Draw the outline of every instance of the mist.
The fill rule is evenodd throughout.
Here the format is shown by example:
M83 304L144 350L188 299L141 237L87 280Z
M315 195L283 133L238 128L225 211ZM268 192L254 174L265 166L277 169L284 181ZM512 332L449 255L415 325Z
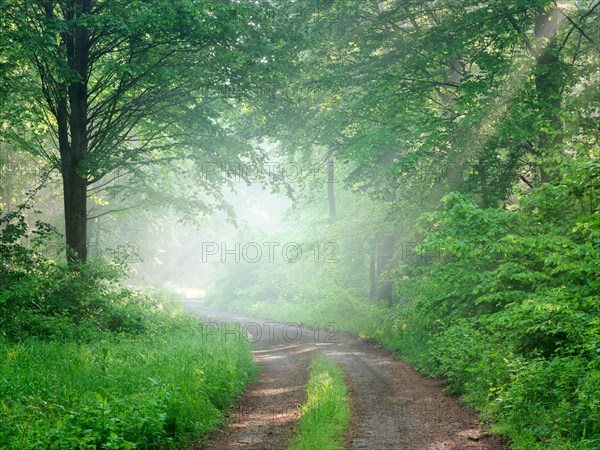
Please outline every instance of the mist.
M504 1L206 0L1 0L0 5L0 449L42 448L371 449L600 449L599 375L600 371L600 162L600 1Z

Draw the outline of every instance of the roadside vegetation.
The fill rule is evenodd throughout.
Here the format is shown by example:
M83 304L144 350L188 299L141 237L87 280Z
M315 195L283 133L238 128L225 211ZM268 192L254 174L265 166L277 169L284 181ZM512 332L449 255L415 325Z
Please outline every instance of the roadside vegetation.
M336 223L309 227L292 235L295 242L304 242L309 257L289 264L250 263L228 264L219 285L233 287L236 295L213 290L212 301L223 307L281 321L302 322L308 325L351 332L378 342L414 364L422 373L445 378L448 391L461 396L467 404L479 410L494 431L510 438L515 449L553 448L591 449L600 446L600 280L597 275L600 258L600 216L591 205L593 190L598 190L598 164L592 161L582 161L562 168L562 180L528 192L516 191L512 208L481 208L468 196L455 193L443 197L437 210L422 215L405 236L411 249L398 252L383 280L394 280L392 300L369 299L368 261L363 236L344 238L344 224L358 219L354 211L338 215ZM338 236L338 261L331 264L315 263L308 246L315 242L328 242L331 236ZM264 238L275 242L289 239L289 234ZM364 217L362 227L368 230L374 215ZM327 233L318 235L313 231L325 226ZM298 219L292 214L290 221L295 225ZM343 205L346 198L340 195L338 202Z
M247 340L231 336L225 341L216 336L204 334L198 321L181 313L166 294L158 292L146 294L123 287L120 283L125 268L98 261L88 263L76 272L22 245L23 239L43 241L53 231L40 223L31 233L19 214L4 217L0 233L0 280L3 287L0 304L0 448L11 449L70 448L167 448L193 441L224 423L224 413L255 372Z

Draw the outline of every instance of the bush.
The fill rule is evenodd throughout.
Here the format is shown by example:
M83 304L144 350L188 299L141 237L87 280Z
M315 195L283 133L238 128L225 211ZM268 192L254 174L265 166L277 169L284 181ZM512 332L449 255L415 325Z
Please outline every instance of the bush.
M124 267L97 260L78 267L68 267L43 255L44 246L55 231L39 222L34 230L29 229L21 212L0 217L0 356L0 448L14 449L65 448L109 448L113 449L164 448L187 442L208 432L223 422L223 411L242 390L254 371L249 345L241 336L232 336L226 343L212 335L204 335L202 325L172 306L163 294L148 295L125 288L120 283L126 274Z
M3 425L0 430L0 448L30 449L45 448L164 448L165 444L188 441L213 429L223 421L223 411L241 391L254 372L253 364L247 343L239 335L224 342L215 335L203 335L200 323L191 319L173 319L178 325L168 334L82 344L74 343L44 342L31 339L23 344L0 340L0 421Z
M451 393L465 394L464 399L472 406L482 409L487 403L490 397L494 397L497 390L501 388L509 379L509 368L514 361L520 359L511 350L510 344L506 342L501 342L497 336L467 321L461 321L432 338L428 345L428 353L421 358L418 367L425 372L433 376L443 376L447 384L447 388Z
M426 337L414 349L401 339L390 339L400 349L409 348L411 357L420 369L432 375L445 377L450 392L459 394L497 424L495 429L512 437L516 448L592 448L600 442L598 379L598 351L600 343L600 281L597 275L597 263L600 258L600 215L565 209L565 205L577 203L576 195L566 185L545 185L523 198L519 209L512 211L478 207L472 200L453 193L443 200L442 210L425 216L422 222L424 238L420 251L438 251L442 257L426 266L401 268L400 275L409 277L410 281L403 284L403 294L413 299L394 320L385 321L380 336L397 334L398 327L420 327Z
M499 430L511 435L520 448L547 448L550 444L556 448L568 448L578 442L579 448L592 448L600 442L600 393L598 389L600 381L600 364L596 361L590 362L580 357L557 357L550 359L521 360L518 364L512 365L510 381L504 386L500 387L489 409L499 420Z
M0 293L0 334L8 339L23 341L31 337L48 340L78 340L89 341L101 338L109 338L111 333L143 334L166 325L163 315L157 314L158 303L153 297L125 288L120 284L127 274L127 267L100 260L93 260L79 267L68 267L44 255L45 247L58 234L50 226L38 222L33 230L29 228L21 211L0 216L0 282L2 286Z

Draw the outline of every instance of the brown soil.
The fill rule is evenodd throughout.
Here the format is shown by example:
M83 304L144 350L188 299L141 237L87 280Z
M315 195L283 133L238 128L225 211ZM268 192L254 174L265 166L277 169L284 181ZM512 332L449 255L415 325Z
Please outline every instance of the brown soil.
M308 361L318 351L334 361L344 370L350 396L352 419L350 428L345 437L345 447L349 449L370 449L379 450L402 449L426 450L431 449L507 449L501 439L484 431L480 426L477 415L460 404L455 398L444 393L442 384L415 371L405 362L395 359L388 351L354 336L292 325L278 324L274 321L252 318L212 310L197 302L184 302L185 309L193 314L204 315L203 320L235 322L251 333L254 346L254 357L261 369L256 381L252 384L230 413L228 427L192 447L193 450L243 449L248 450L285 449L293 435L298 417L298 406L305 401L305 387L308 377Z

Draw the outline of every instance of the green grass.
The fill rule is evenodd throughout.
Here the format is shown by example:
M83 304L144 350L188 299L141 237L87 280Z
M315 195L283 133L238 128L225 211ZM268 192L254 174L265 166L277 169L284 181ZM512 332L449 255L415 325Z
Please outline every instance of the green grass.
M346 389L343 372L332 362L320 356L311 360L309 381L307 387L307 401L301 408L302 415L300 420L298 433L289 448L296 450L334 450L342 448L342 435L349 425L350 414Z
M218 334L206 332L201 322L183 314L171 293L155 290L134 290L122 285L131 272L124 265L95 259L76 267L45 258L43 250L49 241L50 228L38 223L36 230L29 230L24 215L18 213L0 216L0 363L0 450L55 449L152 449L179 448L198 439L224 422L224 412L255 373L248 341L238 333Z
M32 339L19 343L0 339L0 449L62 449L66 448L97 449L165 448L188 442L223 424L223 411L242 390L253 374L255 369L248 346L244 339L231 336L224 342L220 337L202 334L201 324L191 319L180 318L178 326L173 326L163 334L125 337L89 343L43 341Z

